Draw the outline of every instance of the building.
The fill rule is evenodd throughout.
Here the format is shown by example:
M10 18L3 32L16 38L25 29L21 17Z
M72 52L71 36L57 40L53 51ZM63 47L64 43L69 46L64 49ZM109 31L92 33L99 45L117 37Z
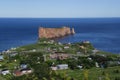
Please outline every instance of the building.
M17 70L13 72L13 75L16 76L21 76L22 74L22 72L18 70Z
M32 73L32 70L27 68L25 69L23 69L19 70L23 73L21 74L27 74Z
M51 69L54 70L61 70L68 69L68 64L60 64L56 66L52 66Z
M0 54L0 61L2 61L4 59L2 54L1 56Z
M10 71L7 69L5 69L1 71L1 74L4 75L10 74Z
M22 64L21 63L20 68L23 69L27 68L27 64Z
M15 70L13 73L13 75L16 76L21 76L25 74L29 74L33 72L32 69L25 68L27 69Z
M88 44L91 42L89 41L83 41L83 43Z
M59 69L55 66L52 66L51 68L52 70L56 70Z
M71 47L67 46L64 46L64 49L69 49Z
M82 69L84 67L81 65L76 66L80 69Z
M10 57L16 56L18 53L14 52L12 53L10 53Z
M91 51L93 52L91 53L95 54L100 51L96 49L95 49Z
M68 69L68 64L60 64L58 65L57 66L58 71L59 70Z
M62 52L56 52L52 54L50 54L50 59L60 59L61 60L69 58L69 54Z

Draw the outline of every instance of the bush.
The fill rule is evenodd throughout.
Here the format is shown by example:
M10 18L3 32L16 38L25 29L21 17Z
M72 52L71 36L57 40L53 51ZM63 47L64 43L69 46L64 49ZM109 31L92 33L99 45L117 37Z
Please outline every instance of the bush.
M120 73L118 69L117 69L112 72L116 73Z
M120 80L120 77L115 77L115 80Z

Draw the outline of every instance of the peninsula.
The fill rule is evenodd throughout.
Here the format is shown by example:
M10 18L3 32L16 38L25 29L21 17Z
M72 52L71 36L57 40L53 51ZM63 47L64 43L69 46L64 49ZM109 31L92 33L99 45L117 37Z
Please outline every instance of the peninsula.
M45 38L50 39L63 37L68 35L75 34L74 28L72 28L72 29L68 27L54 28L46 28L40 27L39 30L39 38Z
M39 38L40 38L36 43L23 46L16 48L11 48L10 50L4 51L0 54L0 80L89 80L120 80L120 76L119 78L120 72L120 55L114 54L110 54L112 53L102 51L95 48L89 41L85 41L73 43L63 43L55 41L54 38L52 41L51 38L53 38L60 37L68 35L75 34L74 29L70 29L69 27L63 27L61 28L40 28L39 31Z

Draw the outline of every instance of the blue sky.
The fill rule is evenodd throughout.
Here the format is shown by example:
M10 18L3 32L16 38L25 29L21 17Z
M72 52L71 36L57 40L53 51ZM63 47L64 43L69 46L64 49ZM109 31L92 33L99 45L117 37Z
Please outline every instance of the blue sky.
M80 18L97 17L120 17L120 0L0 0L0 17L20 17L41 18Z

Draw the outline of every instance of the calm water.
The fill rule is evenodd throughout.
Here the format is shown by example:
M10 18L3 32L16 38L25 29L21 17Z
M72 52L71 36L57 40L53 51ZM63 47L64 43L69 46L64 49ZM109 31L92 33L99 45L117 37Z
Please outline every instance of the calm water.
M120 53L120 18L93 18L95 19L89 18L84 18L76 19L74 18L70 19L66 19L60 18L62 19L57 18L55 19L49 18L44 19L40 18L41 19L37 18L36 19L32 18L26 18L28 19L22 18L0 18L0 51L2 51L8 49L12 47L16 47L28 44L34 43L37 41L38 37L38 30L39 26L50 27L57 27L66 26L73 27L75 28L76 34L71 36L66 37L59 40L59 41L64 42L77 42L85 40L88 40L98 49L115 53Z

